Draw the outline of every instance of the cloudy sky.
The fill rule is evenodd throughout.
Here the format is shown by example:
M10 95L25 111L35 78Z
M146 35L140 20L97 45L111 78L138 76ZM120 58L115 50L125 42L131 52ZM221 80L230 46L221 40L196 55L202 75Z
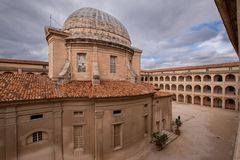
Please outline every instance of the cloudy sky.
M132 41L132 45L143 50L142 61L142 68L147 69L195 65L214 63L219 63L237 61L237 57L228 39L225 29L213 0L150 0L58 0L0 0L0 58L30 59L48 61L47 50L47 44L44 35L44 26L49 25L50 13L54 19L51 25L61 28L66 18L74 11L83 7L91 7L99 9L111 14L122 22L128 30Z

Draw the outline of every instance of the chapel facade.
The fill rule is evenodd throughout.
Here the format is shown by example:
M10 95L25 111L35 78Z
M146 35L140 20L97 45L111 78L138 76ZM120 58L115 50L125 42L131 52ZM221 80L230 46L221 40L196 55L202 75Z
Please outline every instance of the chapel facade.
M158 91L155 87L140 82L140 66L141 50L132 47L129 35L125 27L114 17L102 11L91 8L82 8L72 13L66 20L63 28L59 28L45 27L45 34L48 45L49 67L49 77L35 74L0 74L0 160L43 160L72 160L76 159L85 160L120 160L135 157L137 160L137 154L142 152L150 142L152 133L166 130L171 131L172 113L172 109L171 98L172 94Z

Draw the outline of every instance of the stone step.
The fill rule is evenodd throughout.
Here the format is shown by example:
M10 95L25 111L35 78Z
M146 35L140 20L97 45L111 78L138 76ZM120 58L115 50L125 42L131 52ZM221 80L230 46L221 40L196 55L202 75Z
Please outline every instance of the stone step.
M167 139L166 145L170 143L175 140L178 136L172 132L166 131L168 130L163 130L162 133L166 134L168 137L168 141Z

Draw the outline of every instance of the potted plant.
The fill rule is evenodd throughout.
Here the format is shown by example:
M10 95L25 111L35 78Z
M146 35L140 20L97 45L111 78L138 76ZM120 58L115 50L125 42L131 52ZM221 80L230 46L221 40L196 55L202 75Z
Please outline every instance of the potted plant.
M179 115L178 118L175 119L175 126L176 124L175 134L180 135L180 133L181 133L179 128L182 126L182 123Z
M164 147L168 139L168 138L166 134L154 133L152 135L152 141L155 143L157 150L162 150Z

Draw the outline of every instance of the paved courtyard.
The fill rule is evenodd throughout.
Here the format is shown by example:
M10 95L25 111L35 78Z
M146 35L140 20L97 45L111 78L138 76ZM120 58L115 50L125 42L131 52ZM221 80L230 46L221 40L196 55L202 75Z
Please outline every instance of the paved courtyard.
M211 108L193 105L181 104L173 103L173 119L180 115L183 122L183 126L181 128L182 134L174 141L161 151L155 151L154 145L152 145L151 151L148 155L141 158L143 160L201 160L231 160L233 155L234 145L237 129L237 123L238 117L237 112L233 111L228 111L216 108Z

